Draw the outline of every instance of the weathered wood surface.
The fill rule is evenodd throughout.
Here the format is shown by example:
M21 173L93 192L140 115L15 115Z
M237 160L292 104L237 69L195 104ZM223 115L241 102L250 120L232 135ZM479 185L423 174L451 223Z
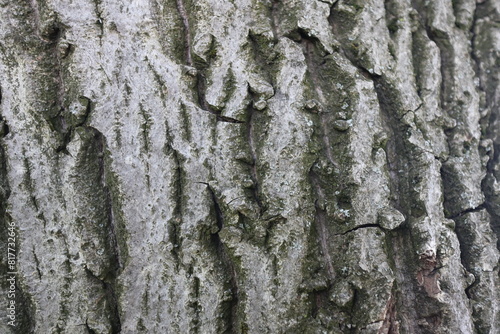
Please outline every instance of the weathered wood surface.
M1 333L480 333L500 333L500 298L498 237L500 230L500 118L500 1L349 0L153 0L147 1L89 0L0 1L1 170L2 272L7 272L7 226L17 226L16 328L6 322L7 294L1 294Z

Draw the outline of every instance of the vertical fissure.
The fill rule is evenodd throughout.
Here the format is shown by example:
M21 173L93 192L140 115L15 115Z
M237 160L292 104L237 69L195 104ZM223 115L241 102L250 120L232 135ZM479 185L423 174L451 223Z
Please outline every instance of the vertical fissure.
M441 76L441 82L439 98L439 106L442 112L446 112L450 107L448 103L450 99L450 92L452 91L449 86L454 82L452 65L450 61L453 55L449 54L449 48L444 44L449 43L449 37L443 32L436 31L436 30L429 26L427 22L428 18L423 8L420 0L412 0L411 2L414 10L418 13L416 19L418 21L419 29L423 30L425 36L437 46L439 51L439 56L441 64L440 68L439 68ZM425 7L428 4L424 4Z
M249 105L248 109L247 134L247 140L249 144L251 157L251 163L250 167L252 184L252 194L255 202L256 202L259 209L259 216L262 216L264 210L263 205L260 194L260 181L258 173L258 153L256 144L255 127L255 122L256 112L253 107Z
M397 98L394 89L384 76L373 74L359 64L358 60L346 50L341 48L342 54L359 70L361 75L372 82L374 91L376 95L385 132L389 135L385 146L386 160L388 170L390 195L389 200L392 206L404 215L405 220L400 227L386 234L387 239L393 259L398 291L395 295L395 303L401 306L398 318L402 323L403 329L409 331L418 327L419 312L414 308L414 304L418 297L416 283L412 274L413 268L410 264L415 261L414 255L411 249L412 241L409 223L410 217L419 217L425 210L422 203L415 201L416 196L407 191L410 190L411 170L414 169L415 158L406 137L408 128L402 121L396 110Z
M145 179L148 191L151 187L151 183L150 172L151 167L149 161L151 145L150 133L150 129L152 125L152 119L150 115L146 110L142 104L143 103L139 103L139 110L142 117L142 121L140 126L141 128L141 134L143 146L143 156L145 171Z
M213 203L215 213L216 223L218 230L210 235L211 241L215 248L216 254L221 263L222 267L228 278L227 283L231 292L231 296L222 302L221 310L224 314L225 323L225 327L220 330L221 333L233 333L238 332L239 318L239 314L238 310L239 306L239 298L238 275L235 265L232 260L227 247L222 240L219 233L224 226L224 216L220 206L220 204L214 189L207 183L199 182L206 185Z
M486 251L478 251L478 245L481 238L478 232L482 230L491 236L486 237L486 245L480 244L486 249L488 243L493 244L495 235L497 239L493 249L491 244L490 252L494 250L500 251L500 194L494 187L500 178L499 169L500 144L499 135L498 82L499 77L497 69L500 58L498 54L498 44L493 36L498 32L498 20L500 13L491 2L476 2L469 34L471 40L470 57L472 61L475 73L474 79L480 98L479 104L481 136L479 146L479 153L483 159L487 157L487 161L483 161L483 167L486 174L481 183L481 188L485 201L477 210L469 210L470 214L456 218L456 232L460 242L461 256L462 263L469 273L469 280L465 292L472 305L473 322L477 332L493 332L498 331L500 312L498 302L498 294L494 287L498 285L500 278L498 274L499 268L497 264L491 271L484 268L485 256Z
M193 319L192 320L193 325L195 325L190 329L195 333L193 334L198 334L200 331L200 315L202 311L202 307L199 301L200 295L200 280L198 277L194 277L193 280L193 287L192 287L194 294L193 299L194 297L194 302L192 302L190 306L194 309L195 314ZM189 269L192 270L192 268Z
M319 40L299 27L296 31L297 38L290 37L301 46L304 56L307 68L307 74L313 90L310 92L316 99L308 100L304 106L307 110L315 115L319 129L318 139L321 143L322 151L323 155L334 170L341 170L332 148L332 142L330 135L337 133L330 128L332 121L330 97L326 95L322 88L325 84L325 79L321 73L322 66L328 61L324 59L325 53L319 45ZM326 198L324 186L325 182L313 169L318 162L316 161L311 168L309 172L309 182L311 183L314 194L315 202L314 201L315 212L313 225L316 231L317 240L324 268L328 283L327 291L330 289L336 279L336 275L330 248L329 249L330 238L328 226L330 218L327 213L325 205L330 200ZM338 201L340 191L336 190L335 195ZM329 179L326 183L333 182ZM335 188L334 184L329 185Z
M412 199L407 193L406 189L411 189L409 180L410 178L409 171L411 163L411 159L407 159L403 156L409 151L404 136L409 126L404 125L398 118L390 103L390 98L387 97L387 90L391 90L391 87L385 87L383 79L367 72L364 73L369 76L372 81L377 98L380 110L380 114L385 130L388 134L388 140L386 146L386 153L389 178L389 185L391 193L391 205L399 211L406 217L411 216L411 205Z
M105 290L108 294L108 300L111 311L112 318L110 319L112 328L112 334L120 334L122 330L121 320L120 315L118 298L116 292L116 282L109 283L103 282Z
M387 236L394 262L397 286L399 291L395 294L397 303L401 305L398 319L402 322L403 329L411 332L419 328L418 324L420 316L420 312L414 308L414 302L419 299L419 294L414 275L413 275L415 256L412 250L412 241L410 221L411 217L418 217L425 212L425 208L419 208L422 204L415 200L417 196L408 192L412 187L410 186L411 174L415 158L408 146L407 140L404 136L408 127L398 119L388 96L391 87L385 87L384 79L367 73L372 80L379 104L382 121L389 138L386 145L387 166L389 175L390 201L391 205L403 214L405 220L399 228L391 232ZM420 329L415 332L420 334Z
M226 306L223 305L223 312L225 312L226 323L226 327L223 331L223 333L233 333L238 332L238 324L239 320L238 318L239 298L238 277L236 269L233 263L230 258L227 250L225 245L221 240L217 233L212 235L212 239L216 247L218 256L222 261L225 267L226 271L229 275L229 287L231 292L231 296L228 301L224 302ZM224 310L225 306L228 309Z
M121 321L119 313L118 300L114 285L116 282L110 282L106 279L102 279L96 276L92 271L87 268L85 268L86 275L100 285L104 294L99 300L104 297L107 302L106 305L108 308L110 318L109 319L111 327L111 334L117 334L121 333Z
M21 50L30 57L35 65L33 70L30 74L32 80L41 84L40 92L36 94L37 103L42 112L43 119L48 123L50 128L54 133L57 139L57 143L56 152L62 152L67 154L66 146L70 139L73 128L71 119L73 116L68 114L66 106L66 97L68 89L64 71L64 60L72 51L74 47L70 44L61 42L65 34L66 26L61 23L57 13L53 12L43 2L40 6L36 0L32 0L30 3L31 12L29 17L34 27L33 35L27 37L27 43L21 43ZM38 57L33 57L33 54L38 55Z
M193 65L192 57L191 52L191 29L190 27L188 14L185 8L183 0L176 0L176 2L177 10L182 21L184 34L185 51L186 65L191 66Z
M175 198L174 217L170 223L168 228L169 240L172 245L172 254L177 268L178 270L181 263L180 252L182 246L181 231L181 225L183 221L183 210L184 192L183 181L185 178L185 173L182 167L182 163L180 155L178 151L174 149L169 144L169 148L172 153L175 165Z
M116 292L117 278L124 265L121 256L120 248L118 244L116 223L114 217L114 212L112 194L107 182L107 170L105 158L106 152L106 139L104 135L96 129L90 128L95 132L97 143L99 173L100 185L103 190L106 203L105 207L107 219L106 223L107 227L108 243L110 248L108 256L110 257L110 267L105 279L95 278L102 282L107 295L107 299L109 303L111 319L112 333L117 334L121 332L121 322L119 310L118 297ZM89 270L91 274L93 273Z
M500 136L499 125L500 115L496 98L498 94L496 92L498 84L498 75L490 79L483 80L483 66L486 72L494 73L491 68L496 66L483 55L481 51L481 47L492 39L492 35L480 40L476 32L478 28L478 21L488 17L494 11L487 2L479 2L476 6L470 32L472 37L471 57L475 64L476 76L479 81L479 88L484 94L484 100L480 106L481 112L488 111L483 117L481 124L483 141L491 141L490 146L484 148L485 152L489 157L486 167L486 176L483 180L482 185L482 191L485 196L485 207L490 215L490 225L497 238L497 248L500 252L500 210L497 203L500 202L500 194L495 190L493 186L500 178L500 174L498 168L500 161ZM490 30L495 30L495 23L481 22L483 31L489 29L483 34L494 34ZM496 62L498 63L500 57L496 56Z
M298 33L301 35L303 52L307 63L308 72L313 84L315 92L321 105L316 105L312 107L318 114L321 131L321 135L326 156L330 163L337 168L339 167L335 159L332 151L332 147L329 135L328 126L329 120L327 115L322 108L326 108L327 102L324 94L321 88L321 83L317 73L318 61L315 61L315 49L318 53L319 51L315 44L320 42L316 39L310 37L299 28Z
M117 267L111 268L114 273L120 268L120 264L119 251L116 238L115 223L113 217L113 211L111 195L110 190L106 182L106 174L105 157L106 144L104 135L96 129L92 128L96 136L97 144L97 154L99 170L99 181L101 186L104 193L106 215L107 219L106 225L109 230L107 231L109 240L108 240L112 258L112 262L116 262ZM115 274L112 276L116 276Z
M104 28L103 10L102 7L102 0L92 0L94 5L94 9L96 17L96 23L99 28L99 42L101 47L103 46Z
M322 255L324 264L327 272L329 283L332 284L336 277L332 259L330 254L328 237L327 224L327 215L325 210L319 206L319 202L324 204L325 200L323 192L320 185L320 181L318 175L311 170L309 173L310 182L311 182L316 196L317 198L315 202L315 214L314 223L318 237L318 242Z
M35 261L35 265L39 280L41 281L42 279L42 275L40 267L40 262L36 254L35 247L35 245L33 245L32 250L32 254L33 256Z

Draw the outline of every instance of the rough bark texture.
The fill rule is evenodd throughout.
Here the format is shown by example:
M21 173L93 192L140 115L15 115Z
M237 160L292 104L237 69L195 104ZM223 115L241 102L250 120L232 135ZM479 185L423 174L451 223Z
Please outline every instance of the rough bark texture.
M500 333L499 235L500 231L500 71L500 2L496 0L384 0L71 0L0 0L0 80L1 96L0 201L2 272L7 272L7 228L11 222L17 226L16 327L0 323L1 333L420 333ZM6 319L7 295L0 296L2 321Z

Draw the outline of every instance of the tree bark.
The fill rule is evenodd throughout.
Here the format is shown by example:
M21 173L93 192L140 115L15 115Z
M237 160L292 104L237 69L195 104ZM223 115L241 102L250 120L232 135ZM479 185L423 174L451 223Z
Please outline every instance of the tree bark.
M500 72L500 1L491 0L153 0L145 1L87 0L0 0L0 223L2 283L0 333L386 333L500 333L499 235L500 231Z

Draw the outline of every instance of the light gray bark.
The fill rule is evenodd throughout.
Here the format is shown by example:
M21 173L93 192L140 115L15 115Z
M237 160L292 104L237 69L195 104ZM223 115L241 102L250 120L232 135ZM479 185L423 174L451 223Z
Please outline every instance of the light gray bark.
M0 200L2 273L8 272L8 226L17 226L16 328L7 324L7 293L0 296L1 333L442 333L500 333L499 235L500 231L500 110L500 2L495 0L337 0L70 0L0 1L0 144ZM2 278L2 290L8 290L10 284Z

